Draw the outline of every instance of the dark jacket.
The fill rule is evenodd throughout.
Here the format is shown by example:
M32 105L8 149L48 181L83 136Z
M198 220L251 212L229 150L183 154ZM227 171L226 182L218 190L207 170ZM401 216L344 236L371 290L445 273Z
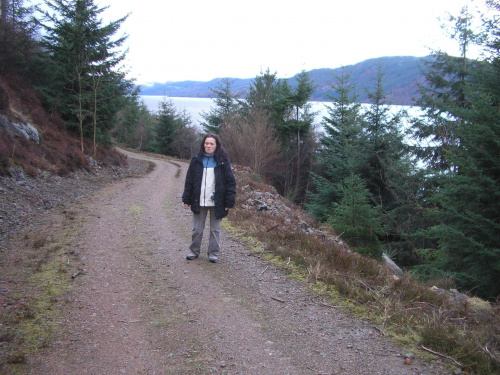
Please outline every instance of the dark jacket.
M214 157L217 166L214 168L215 180L215 215L216 219L221 219L227 216L229 212L224 209L234 207L236 191L236 182L232 172L230 163L228 159L215 152ZM191 211L195 214L200 214L200 199L203 171L203 153L199 152L193 158L188 169L185 182L184 192L182 196L182 200L184 204L190 205Z

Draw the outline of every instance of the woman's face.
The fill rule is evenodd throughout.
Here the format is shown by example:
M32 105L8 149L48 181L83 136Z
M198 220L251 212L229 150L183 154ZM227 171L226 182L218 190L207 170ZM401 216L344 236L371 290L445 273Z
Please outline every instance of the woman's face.
M205 140L204 145L205 153L208 155L210 155L214 153L216 149L216 141L214 138L208 137Z

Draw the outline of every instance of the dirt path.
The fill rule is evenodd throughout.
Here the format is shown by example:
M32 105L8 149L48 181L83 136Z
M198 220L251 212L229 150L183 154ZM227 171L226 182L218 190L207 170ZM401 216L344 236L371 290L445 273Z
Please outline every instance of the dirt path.
M410 366L404 364L403 349L387 341L368 323L354 319L336 309L326 306L303 285L287 277L272 265L265 262L223 230L222 239L223 248L218 264L210 264L204 252L199 259L189 262L184 259L190 239L191 213L183 210L180 198L187 164L154 159L157 168L143 178L129 179L109 185L93 197L80 204L77 214L85 225L84 234L75 240L75 249L84 264L85 274L76 278L64 325L64 333L51 349L29 364L29 374L328 374L448 374L441 366L420 360L417 352ZM128 154L136 159L147 157Z

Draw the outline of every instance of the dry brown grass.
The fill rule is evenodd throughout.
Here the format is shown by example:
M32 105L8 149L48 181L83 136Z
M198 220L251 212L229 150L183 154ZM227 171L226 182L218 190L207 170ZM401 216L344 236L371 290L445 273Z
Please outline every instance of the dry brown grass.
M440 353L453 365L459 365L470 373L483 374L495 374L500 372L500 305L493 306L483 301L473 304L474 299L462 300L451 297L449 293L439 293L430 288L434 285L450 289L450 280L437 280L432 284L421 284L408 273L400 278L395 277L387 268L377 261L346 250L345 244L335 240L335 232L323 227L321 234L307 234L301 230L299 223L305 221L311 228L319 226L300 209L290 204L291 210L287 212L288 220L265 211L243 209L251 189L241 187L249 185L254 189L275 194L274 189L255 180L251 172L244 168L235 168L239 187L236 206L230 216L231 225L239 232L263 244L263 251L280 259L284 269L292 271L314 285L322 285L321 291L327 291L326 297L341 299L334 303L350 306L352 312L369 318L386 334L410 344Z

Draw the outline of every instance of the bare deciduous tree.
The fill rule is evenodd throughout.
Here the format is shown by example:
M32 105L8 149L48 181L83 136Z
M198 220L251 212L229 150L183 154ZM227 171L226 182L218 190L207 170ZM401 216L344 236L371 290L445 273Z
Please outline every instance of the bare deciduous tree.
M187 126L180 129L176 132L175 137L171 145L173 154L183 159L189 159L199 150L200 137L198 134L198 130L193 126Z
M275 168L280 159L280 149L279 142L273 133L271 123L268 115L264 110L254 108L246 117L231 116L227 118L221 129L221 136L224 140L224 144L234 163L250 167L256 173L266 176Z

